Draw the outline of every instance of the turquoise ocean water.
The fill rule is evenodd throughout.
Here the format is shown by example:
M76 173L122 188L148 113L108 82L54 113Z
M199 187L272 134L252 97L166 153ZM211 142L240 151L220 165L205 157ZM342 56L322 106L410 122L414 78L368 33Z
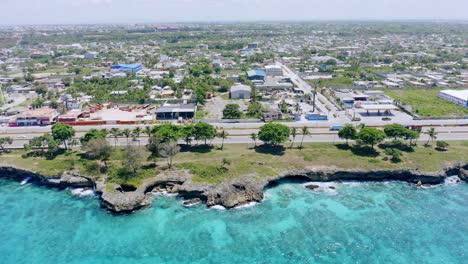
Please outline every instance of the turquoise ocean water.
M225 211L207 209L203 206L188 209L183 207L180 199L165 197L156 199L151 208L126 216L112 216L101 209L97 199L92 197L78 198L66 191L50 190L30 185L22 186L18 183L0 180L0 263L236 263L468 263L468 184L444 185L430 189L417 189L408 184L395 182L381 183L348 183L336 185L336 191L311 191L296 183L285 183L267 191L265 201L254 207Z

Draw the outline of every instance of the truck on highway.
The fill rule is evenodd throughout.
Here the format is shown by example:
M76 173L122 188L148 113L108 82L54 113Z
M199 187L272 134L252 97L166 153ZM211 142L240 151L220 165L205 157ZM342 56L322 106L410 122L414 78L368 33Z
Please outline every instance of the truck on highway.
M344 126L342 125L334 125L330 127L330 131L338 131Z

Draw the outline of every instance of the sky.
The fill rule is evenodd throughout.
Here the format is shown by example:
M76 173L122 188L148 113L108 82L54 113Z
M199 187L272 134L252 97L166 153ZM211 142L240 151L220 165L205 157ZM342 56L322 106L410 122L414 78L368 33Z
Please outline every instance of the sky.
M468 0L0 0L0 7L1 11L0 24L6 25L19 24L55 24L96 23L161 23L184 22L258 21L341 20L468 20Z

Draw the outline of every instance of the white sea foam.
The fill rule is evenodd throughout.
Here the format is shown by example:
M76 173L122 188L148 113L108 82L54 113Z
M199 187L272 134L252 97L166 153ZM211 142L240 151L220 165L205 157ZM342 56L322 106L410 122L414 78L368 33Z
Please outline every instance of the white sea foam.
M241 209L250 208L255 206L259 204L258 202L251 202L243 205L237 206L233 209Z
M28 177L26 178L21 181L21 185L26 185L31 179L31 177Z
M75 195L76 196L82 197L89 196L93 196L95 194L93 190L81 188L75 188L77 189L72 189L70 190L71 194Z
M171 197L175 197L179 194L175 193L169 193L166 191L159 191L155 192L152 192L152 194L158 196Z
M445 185L453 185L460 184L462 182L460 178L457 176L449 176L451 177L447 177L444 182Z
M208 208L214 210L218 210L223 211L227 209L223 206L219 205L216 205Z

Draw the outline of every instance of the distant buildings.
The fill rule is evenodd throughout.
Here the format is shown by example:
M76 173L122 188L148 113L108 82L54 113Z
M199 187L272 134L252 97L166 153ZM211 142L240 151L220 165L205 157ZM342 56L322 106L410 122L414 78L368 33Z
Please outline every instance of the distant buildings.
M141 64L118 64L116 65L111 66L111 72L116 73L136 73L143 69Z
M468 90L442 90L444 91L440 91L439 96L441 98L462 106L466 108L468 108Z
M257 44L259 43L249 43L247 47L249 49L257 49L259 45Z
M236 84L230 88L230 95L231 99L250 99L251 95L251 87L249 86L238 83Z
M84 58L87 59L93 59L97 58L98 54L98 52L89 52L85 54L84 53Z
M279 76L283 76L283 71L281 66L277 65L268 65L264 67L266 68L265 69L267 76L271 76L274 77Z
M196 105L192 104L165 104L156 110L156 118L159 120L176 120L181 118L184 119L194 119L197 108Z
M248 79L253 81L257 80L260 81L264 81L264 80L266 76L267 75L265 71L261 70L252 70L247 72L248 78Z
M54 120L58 115L58 113L55 109L47 108L40 108L42 109L28 110L27 110L21 113L16 116L16 120L14 124L16 126L40 126L51 125Z

